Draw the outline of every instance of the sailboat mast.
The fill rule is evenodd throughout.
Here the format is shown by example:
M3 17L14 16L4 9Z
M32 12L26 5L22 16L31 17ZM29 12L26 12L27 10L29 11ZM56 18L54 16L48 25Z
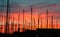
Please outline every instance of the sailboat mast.
M53 14L51 17L51 27L53 30Z
M9 6L9 0L7 0L7 8L6 19L6 26L5 33L8 33L9 30L8 27L9 29L8 24L9 26L8 22L8 18Z
M32 6L31 8L31 31L32 29Z
M46 28L48 28L48 9L46 15L47 13L47 23Z
M15 18L13 16L13 21L11 25L12 31L13 33L14 29L14 22Z
M24 8L23 10L23 32L25 27L24 22Z
M20 32L20 14L19 12L18 21L18 32Z
M36 27L35 24L36 24L35 19L34 17L34 29Z
M39 13L38 15L38 29L39 27Z
M58 30L58 19L56 19L56 26Z

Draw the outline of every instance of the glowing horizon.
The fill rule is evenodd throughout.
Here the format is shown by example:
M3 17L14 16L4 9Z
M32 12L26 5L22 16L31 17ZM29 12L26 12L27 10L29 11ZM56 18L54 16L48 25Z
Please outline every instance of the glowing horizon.
M37 27L38 29L38 18L39 18L40 21L39 24L40 22L39 27L40 29L41 27L42 24L42 26L43 29L47 29L46 28L47 21L46 23L47 19L46 21L47 17L47 14L45 13L40 13L40 15L39 17L38 16L39 13L33 13L32 18L32 30L36 30ZM19 13L15 12L14 14L14 12L9 14L10 16L9 15L9 20L8 20L10 24L9 26L10 30L11 33L11 25L12 27L11 23L12 23L14 19L14 29L16 29L17 32L18 26L18 17L19 19L20 23L19 21L20 27L21 28L22 28L21 30L20 28L20 32L23 28L23 14L24 13ZM54 22L53 27L54 29L60 29L60 19L58 17L57 19L54 17L60 16L60 15L56 14L49 13L48 16L48 29L52 29L51 26L51 16L53 16L53 21L54 19L53 24ZM26 13L25 11L24 16L24 21L25 29L29 29L30 31L31 27L31 25L30 27L31 23L31 13ZM4 22L4 25L2 25L3 27L1 28L3 28L2 32L4 33L5 27L4 28L6 21L5 23L6 19L5 21L6 17L6 15L5 17L6 13L0 13L2 14L0 18L0 27L2 23L3 24L2 22ZM34 23L34 18L35 20L35 26ZM56 25L56 20L58 22ZM58 23L58 28L56 26ZM41 25L41 20L42 22L42 23ZM12 31L14 32L16 30ZM18 15L20 14L20 16ZM30 23L30 25L28 24ZM43 10L43 12L44 12L44 11ZM2 19L2 17L3 17L3 18Z

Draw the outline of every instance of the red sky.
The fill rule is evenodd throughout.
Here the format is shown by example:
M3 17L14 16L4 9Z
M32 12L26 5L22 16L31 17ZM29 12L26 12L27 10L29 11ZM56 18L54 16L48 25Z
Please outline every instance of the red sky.
M18 24L18 16L19 16L19 20L20 22L19 23L20 23L20 28L23 28L23 13L20 13L20 16L19 16L19 13L16 12L10 13L9 23L11 23L13 21L13 18L14 18L14 25L16 25L16 32L18 28L17 24ZM27 12L24 13L24 19L25 21L24 21L24 24L25 24L25 29L32 29L30 28L29 23L31 24L31 14L29 12L28 13ZM51 28L51 16L53 15L54 18L53 19L54 21L53 21L54 24L53 24L53 27L55 29L57 28L56 25L57 25L56 22L57 19L56 18L57 16L60 16L60 14L52 14L52 13L50 13L48 14L48 20L49 22L48 22L48 28ZM35 13L33 12L33 15L32 15L32 28L34 31L36 28L38 28L38 13ZM39 25L40 28L41 28L41 25L42 25L42 28L46 28L46 24L47 24L46 19L47 17L46 17L47 15L43 13L42 12L46 12L46 11L41 11L42 14L41 13L39 19L40 19L40 21L42 20L42 24L41 24L41 22L39 22L40 24ZM6 20L5 13L3 13L3 20L2 17L0 17L0 25L1 25L1 23L5 25L4 23L5 23L5 20ZM60 29L60 19L58 19L58 29ZM2 32L4 32L4 30L5 28L2 26L3 29ZM35 19L35 26L34 26L34 19ZM9 26L10 27L10 32L11 32L11 26ZM50 11L50 12L53 12L53 11ZM1 28L1 26L0 27ZM1 32L1 30L0 31ZM35 11L36 12L36 11ZM15 26L14 26L15 27ZM21 30L22 30L22 29Z

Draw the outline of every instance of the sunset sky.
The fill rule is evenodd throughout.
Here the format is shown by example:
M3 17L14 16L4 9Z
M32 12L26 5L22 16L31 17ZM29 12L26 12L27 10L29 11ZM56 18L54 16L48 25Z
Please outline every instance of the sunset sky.
M53 22L54 23L54 28L56 28L56 20L58 21L58 25L59 27L58 28L60 28L60 0L9 0L9 7L11 8L9 10L10 10L9 15L10 18L9 18L9 22L11 23L13 21L13 18L14 18L14 24L18 24L18 17L20 20L19 20L20 22L19 22L20 24L23 24L23 9L24 9L24 19L25 20L24 23L26 24L26 21L28 25L31 22L31 7L32 7L32 13L33 13L32 18L34 20L34 18L36 23L35 23L36 27L35 28L37 28L37 25L38 25L38 15L39 13L42 13L40 14L40 17L39 17L40 21L42 20L43 24L40 23L43 26L43 28L46 28L46 19L47 19L46 13L48 9L48 20L50 21L48 23L49 24L49 29L51 24L51 16L53 16L53 20L55 20ZM5 22L6 20L5 19L6 19L6 11L7 11L7 0L0 0L0 26L2 22L2 24L5 24ZM32 21L32 24L34 24L34 22ZM21 15L19 16L19 14ZM2 19L2 18L4 18ZM2 17L3 16L3 17ZM18 16L19 16L19 17ZM33 25L32 25L33 26Z

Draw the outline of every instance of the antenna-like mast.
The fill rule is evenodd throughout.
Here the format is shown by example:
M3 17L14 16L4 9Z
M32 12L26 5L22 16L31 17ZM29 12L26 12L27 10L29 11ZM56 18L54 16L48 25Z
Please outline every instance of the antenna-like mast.
M51 16L51 27L53 30L53 16Z
M27 20L25 18L25 25L27 25Z
M23 32L25 27L24 22L24 8L23 10Z
M32 6L31 8L31 31L32 29Z
M35 27L35 17L34 19L34 29Z
M47 23L46 28L48 28L48 9L46 15L47 13Z
M29 29L30 31L30 27L31 23L29 21Z
M5 33L9 34L8 33L9 29L8 24L9 26L8 22L8 18L9 6L9 0L7 0L7 8L6 19L6 26Z
M39 14L39 18L40 22L39 20L40 24L40 28L42 28L42 20L43 22L42 18L42 14L40 12Z
M11 24L12 31L14 31L14 22L15 18L13 16L13 22Z
M20 14L19 12L18 21L18 32L20 32Z
M38 13L38 29L39 27L39 17L40 17Z
M2 29L3 23L2 25L3 21L3 15L1 15L2 17L2 21L0 26L1 26L0 30L1 28L1 33L2 31L3 27Z
M58 19L56 19L56 26L58 30Z

